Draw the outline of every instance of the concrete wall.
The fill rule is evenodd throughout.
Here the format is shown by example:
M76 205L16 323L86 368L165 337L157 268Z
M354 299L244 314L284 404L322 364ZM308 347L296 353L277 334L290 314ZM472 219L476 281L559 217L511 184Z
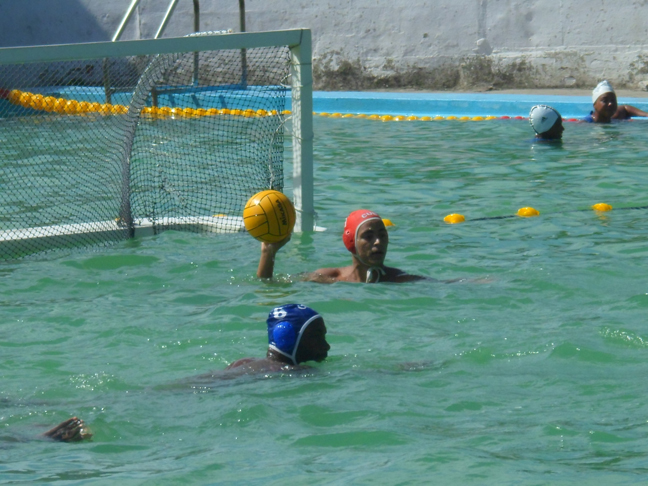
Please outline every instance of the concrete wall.
M307 27L313 30L314 68L316 88L348 90L409 87L423 89L486 90L492 88L542 88L591 87L605 77L617 87L646 89L648 82L648 0L425 0L246 0L247 31L254 31ZM0 46L29 45L110 40L131 0L31 0L27 2L0 0ZM142 0L122 39L152 38L170 2L164 0ZM238 4L237 0L201 0L201 30L239 29ZM193 1L181 0L164 36L178 36L191 32L193 27Z

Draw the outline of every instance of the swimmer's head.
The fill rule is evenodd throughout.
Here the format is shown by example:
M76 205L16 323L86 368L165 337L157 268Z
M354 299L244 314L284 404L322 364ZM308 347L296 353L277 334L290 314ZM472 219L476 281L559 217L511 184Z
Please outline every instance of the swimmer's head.
M564 129L562 126L562 118L559 112L550 106L542 105L536 105L531 108L529 116L529 121L532 127L539 138L556 139L561 138Z
M376 220L382 220L378 214L369 210L361 209L352 212L346 219L342 237L345 246L354 256L357 252L356 247L356 240L361 226L369 221Z
M614 89L608 81L604 80L599 83L594 89L592 93L592 101L594 105L599 97L607 93L615 93Z
M596 121L601 122L609 122L616 112L618 107L616 95L612 87L608 81L601 81L593 91L592 98L594 111L596 115Z
M326 330L322 317L314 310L306 306L297 304L287 304L273 309L269 314L267 321L269 345L270 349L291 359L292 363L296 365L300 362L309 360L322 361L327 357L327 352L330 348L324 337ZM300 344L308 327L318 328L309 333L308 344L301 346L305 350L300 350Z

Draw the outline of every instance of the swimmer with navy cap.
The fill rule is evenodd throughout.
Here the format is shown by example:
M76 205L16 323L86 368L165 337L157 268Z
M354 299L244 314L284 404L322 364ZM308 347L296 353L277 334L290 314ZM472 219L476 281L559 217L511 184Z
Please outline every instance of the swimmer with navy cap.
M562 118L559 112L550 106L544 105L536 105L531 108L529 116L529 122L536 134L536 139L541 140L561 140L564 129L562 122Z
M616 94L611 84L606 80L599 83L594 89L592 93L593 110L582 120L592 123L609 123L613 120L626 120L632 117L648 117L648 113L630 105L618 105Z
M324 268L302 275L303 280L325 283L331 283L340 281L347 282L367 283L388 282L406 282L426 279L426 277L409 274L401 270L383 265L386 255L389 242L389 236L382 218L375 212L365 209L361 209L352 212L346 219L342 237L345 246L352 256L352 264L346 267ZM261 256L257 272L259 278L273 278L275 254L289 241L290 237L276 243L261 243Z
M300 364L309 361L322 362L327 358L330 347L325 337L327 332L324 320L316 311L309 307L299 304L287 304L275 308L270 311L267 321L268 340L269 344L266 357L262 359L250 358L241 359L229 365L226 370L236 370L236 374L245 374L261 372L279 372L305 368Z

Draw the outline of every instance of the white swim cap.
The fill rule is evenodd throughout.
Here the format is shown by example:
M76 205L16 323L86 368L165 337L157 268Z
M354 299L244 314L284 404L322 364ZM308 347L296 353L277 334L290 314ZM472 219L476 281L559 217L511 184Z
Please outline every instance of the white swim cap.
M541 134L551 129L555 123L562 116L554 108L544 105L536 105L531 108L529 116L529 121L536 134Z
M594 89L592 93L592 102L595 103L598 98L602 95L606 93L614 93L614 90L608 81L604 80L599 83Z

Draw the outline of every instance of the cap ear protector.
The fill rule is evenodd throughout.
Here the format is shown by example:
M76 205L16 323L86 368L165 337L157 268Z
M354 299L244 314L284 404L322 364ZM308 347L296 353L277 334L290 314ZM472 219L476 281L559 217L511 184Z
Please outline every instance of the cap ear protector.
M297 334L294 329L292 325L288 322L283 321L277 324L272 331L272 339L277 347L281 350L292 350L296 342L297 338Z

